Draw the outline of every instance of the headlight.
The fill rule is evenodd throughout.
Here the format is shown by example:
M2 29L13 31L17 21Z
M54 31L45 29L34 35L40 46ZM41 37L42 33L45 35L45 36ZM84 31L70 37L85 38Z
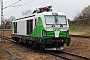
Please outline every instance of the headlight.
M43 36L47 36L45 35L47 34L45 30L43 30L42 33Z

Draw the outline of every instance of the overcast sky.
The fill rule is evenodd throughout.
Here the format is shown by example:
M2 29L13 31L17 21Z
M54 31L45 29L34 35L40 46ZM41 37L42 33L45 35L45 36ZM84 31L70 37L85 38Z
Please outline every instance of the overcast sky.
M22 11L32 9L34 9L41 6L45 6L49 5L53 6L53 10L55 11L59 11L64 12L67 16L67 18L73 19L74 16L78 13L82 11L83 8L84 10L84 7L90 5L90 0L34 0L36 1L30 0L21 0L21 1L14 5L22 5L27 3L31 1L34 1L24 6L18 8L16 7L9 7L5 9L4 10L4 18L9 18L11 16L15 16L16 18L22 15ZM4 6L5 7L19 0L3 0Z

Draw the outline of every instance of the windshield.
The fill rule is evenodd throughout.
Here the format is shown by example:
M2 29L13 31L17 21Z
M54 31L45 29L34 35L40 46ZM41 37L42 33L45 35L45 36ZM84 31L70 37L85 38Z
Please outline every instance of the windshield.
M46 24L55 24L55 16L51 15L45 15ZM66 17L64 16L58 15L57 17L58 19L57 24L66 24Z

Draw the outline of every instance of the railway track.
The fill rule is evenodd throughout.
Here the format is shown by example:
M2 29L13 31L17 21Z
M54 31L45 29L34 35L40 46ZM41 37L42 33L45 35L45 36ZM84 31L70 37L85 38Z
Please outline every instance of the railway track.
M90 36L80 35L68 35L71 37L75 37L86 38L90 38Z
M8 52L11 56L10 60L26 60L26 59L19 56L18 56L12 52L7 49L8 48L0 47L2 49ZM10 38L2 36L2 40L7 40L13 42L15 42ZM1 39L1 35L0 37Z
M62 59L69 60L90 60L90 58L88 58L81 56L69 53L61 51L57 51L59 52L46 52L49 53L51 55L62 58Z
M78 55L65 52L61 51L39 51L40 53L44 53L43 52L47 54L49 54L53 56L61 58L65 60L90 60L90 58L87 58L82 56L78 56ZM3 36L2 38L6 40L8 40L14 42L11 38L5 37ZM80 36L80 34L79 37L85 38L90 38L90 36ZM74 35L69 35L72 37L78 37L78 36Z

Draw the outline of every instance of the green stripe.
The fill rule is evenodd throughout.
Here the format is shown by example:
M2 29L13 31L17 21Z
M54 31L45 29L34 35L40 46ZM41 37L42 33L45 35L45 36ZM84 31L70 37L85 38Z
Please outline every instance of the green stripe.
M42 35L42 31L45 30L44 26L43 26L41 17L38 17L38 19L35 29L34 27L34 31L33 31L31 35L30 33L30 36L39 37L44 37Z

